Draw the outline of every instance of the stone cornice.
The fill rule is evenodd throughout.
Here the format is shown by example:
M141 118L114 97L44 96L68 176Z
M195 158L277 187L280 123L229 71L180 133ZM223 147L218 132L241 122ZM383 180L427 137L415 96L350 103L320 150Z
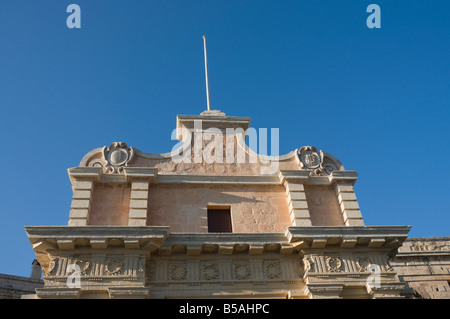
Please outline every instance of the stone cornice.
M308 249L320 249L337 247L343 248L365 247L370 248L385 248L389 250L394 251L400 247L406 239L411 226L346 226L342 227L324 226L312 226L310 227L288 227L285 232L288 242L292 244L297 250Z
M109 226L105 227L93 226L74 227L68 226L26 226L25 229L34 250L41 253L54 249L73 249L80 245L84 248L101 249L105 249L111 247L115 248L120 247L132 249L142 249L152 251L160 247L169 234L169 227L155 226L130 227L128 226Z
M155 182L158 183L178 183L185 184L183 183L206 184L230 184L234 185L245 184L265 184L280 185L280 182L277 176L271 175L231 175L227 176L205 175L201 175L185 174L187 175L161 173L156 177Z
M334 170L328 177L331 183L332 182L345 183L349 183L353 185L356 182L358 175L356 171L346 170L348 171L344 171Z
M408 238L400 249L396 257L412 257L441 256L450 256L450 237L418 237L416 238Z
M76 167L68 169L69 177L73 185L75 180L91 180L96 182L107 183L126 183L132 180L141 179L145 179L150 181L154 179L157 174L158 170L155 168L149 168L127 167L123 169L124 173L120 174L108 174L103 172L102 168L98 167Z
M151 226L132 227L128 226L111 226L107 227L91 226L78 227L64 226L32 226L25 229L35 252L44 253L51 250L70 250L79 247L86 249L96 249L119 248L145 250L163 255L170 255L174 253L184 253L194 255L205 253L229 254L238 253L260 254L265 252L288 253L305 250L340 249L353 248L382 249L390 251L394 251L400 247L406 239L410 226L365 226L321 227L317 226L303 227L288 227L284 233L199 233L191 234L177 233L169 234L169 227Z
M220 255L226 255L238 253L247 253L253 255L257 255L268 252L287 254L294 252L293 247L287 241L283 233L218 233L192 234L172 233L158 252L159 255L170 255L178 253L185 253L189 255L198 255L204 253L216 253Z

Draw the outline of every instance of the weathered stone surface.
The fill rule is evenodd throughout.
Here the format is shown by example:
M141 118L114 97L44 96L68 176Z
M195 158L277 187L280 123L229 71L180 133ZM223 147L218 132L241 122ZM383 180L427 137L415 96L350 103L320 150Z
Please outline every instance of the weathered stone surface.
M447 296L445 282L448 278L446 259L449 246L446 241L406 241L410 226L365 226L353 186L357 178L357 172L346 170L336 157L312 146L304 146L282 156L261 156L247 146L252 137L249 118L227 116L222 112L213 109L198 116L181 115L177 117L177 135L185 157L180 161L170 153L157 154L145 153L120 141L91 151L82 159L79 166L68 170L73 189L73 198L69 215L69 226L50 226L26 227L27 235L44 272L44 286L36 290L35 298L208 298L212 297L263 298L394 298L407 296L411 288L425 296ZM231 220L231 232L208 233L208 209L225 209ZM413 271L408 264L425 255L430 258ZM423 289L423 281L431 276L435 284Z

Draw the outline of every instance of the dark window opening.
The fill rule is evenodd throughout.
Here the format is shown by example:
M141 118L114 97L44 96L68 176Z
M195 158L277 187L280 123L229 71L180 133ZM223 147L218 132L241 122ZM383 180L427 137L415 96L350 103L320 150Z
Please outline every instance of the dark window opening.
M232 232L231 215L230 208L212 209L208 208L207 212L208 226L208 233L228 233Z

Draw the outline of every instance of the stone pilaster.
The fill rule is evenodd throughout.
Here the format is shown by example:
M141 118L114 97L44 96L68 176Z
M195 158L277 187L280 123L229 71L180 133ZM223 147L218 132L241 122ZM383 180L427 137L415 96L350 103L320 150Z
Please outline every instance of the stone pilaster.
M86 226L88 223L93 187L93 181L89 181L75 181L73 189L73 196L69 218L69 226Z
M99 178L101 169L93 167L91 168L75 168L69 170L69 176L72 183L73 195L68 225L71 226L84 226L88 225L90 212L92 195L94 184Z
M292 226L312 226L305 192L304 189L304 184L308 178L309 172L299 171L280 171L280 178L285 186L286 192L289 208L289 212Z
M364 226L364 223L353 187L354 183L356 182L357 176L356 172L352 171L334 171L330 177L331 180L336 182L335 187L336 196L337 196L344 223L347 226Z
M335 187L336 195L337 195L344 222L346 226L364 226L363 218L362 217L355 193L351 184L341 184L337 183Z
M148 196L149 183L148 180L134 180L131 185L130 208L129 213L128 226L146 226L147 218Z
M157 173L157 169L135 168L125 168L125 175L127 176L127 180L131 183L131 190L129 210L128 226L147 226L148 200L149 185L153 180Z

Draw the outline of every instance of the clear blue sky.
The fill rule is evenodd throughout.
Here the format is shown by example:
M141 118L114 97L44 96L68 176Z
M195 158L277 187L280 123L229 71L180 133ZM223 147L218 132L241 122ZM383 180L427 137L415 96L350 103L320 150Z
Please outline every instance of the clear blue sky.
M312 145L339 158L347 169L355 170L360 174L355 189L366 225L412 225L410 236L449 236L450 154L450 86L450 0L406 1L354 0L337 1L197 0L193 1L89 0L5 0L0 3L0 96L2 149L0 159L0 215L0 273L28 276L34 255L24 230L24 225L67 225L72 192L66 169L78 165L82 157L92 149L120 140L149 153L169 152L176 142L170 139L177 114L200 114L206 107L202 35L207 35L211 99L212 107L232 116L250 116L254 128L280 128L280 153L284 154L305 145ZM72 2L81 6L81 29L68 29L66 8ZM366 8L373 2L381 7L381 29L368 29Z

